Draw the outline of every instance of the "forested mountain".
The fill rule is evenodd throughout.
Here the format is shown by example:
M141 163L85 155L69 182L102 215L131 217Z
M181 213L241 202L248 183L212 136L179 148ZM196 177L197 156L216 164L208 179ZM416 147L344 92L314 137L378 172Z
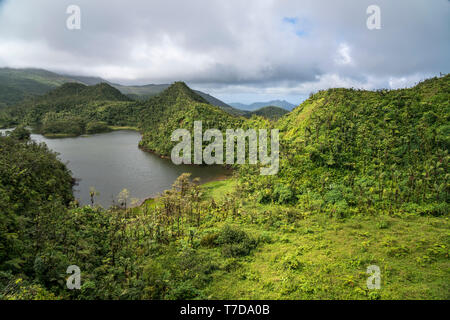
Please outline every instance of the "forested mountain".
M102 83L106 83L120 91L123 94L134 100L144 101L160 93L169 87L171 84L162 84L132 85L128 86L110 82L98 77L93 77L70 75L61 75L41 69L22 69L0 68L0 108L13 105L21 102L36 95L42 95L52 90L65 83L70 83L74 82L90 86L96 85ZM246 113L235 109L211 95L198 91L194 91L208 101L211 104L220 107L231 114L240 116Z
M256 110L251 112L250 111L250 115L254 115L261 116L268 119L273 120L277 120L283 116L289 113L290 112L282 108L274 106L268 106Z
M241 110L254 111L261 108L269 106L275 106L289 111L295 108L295 105L288 102L284 100L270 100L272 101L264 102L256 102L251 104L235 103L231 103L229 104L233 107Z
M0 68L0 108L18 103L34 95L41 95L67 82L73 82L73 80L67 77L43 70L39 69L22 69Z
M315 94L275 125L280 129L281 139L280 170L277 176L262 178L246 170L241 170L243 176L249 179L249 192L256 192L261 202L296 203L309 209L324 210L330 214L342 215L370 210L413 210L439 215L449 212L449 183L448 168L450 140L450 75L440 78L429 79L410 89L369 91L346 89L332 89Z
M5 108L2 113L5 118L6 125L15 125L21 123L34 126L44 134L51 135L57 134L74 135L79 135L89 131L105 131L108 125L137 125L139 105L121 93L116 89L105 83L89 86L78 83L66 83L44 95L29 98L15 106Z
M129 114L123 119L138 119L143 136L140 147L165 155L170 154L170 134L177 128L192 129L193 120L202 120L204 128L278 128L280 132L280 171L275 176L260 176L257 166L237 166L235 178L202 186L185 174L175 181L173 188L135 208L129 208L126 189L119 194L116 205L108 209L95 206L95 191L91 194L93 206L79 207L73 200L71 189L73 181L67 168L46 147L29 141L29 133L21 126L0 142L0 299L301 299L448 299L448 269L449 155L450 79L449 75L424 81L412 89L370 91L335 89L318 92L277 122L256 118L233 117L219 108L211 105L180 81L141 105L129 101L107 84L87 88L77 84L66 85L35 102L42 110L55 114L80 110L79 117L97 119L111 103L119 104L117 115ZM382 267L384 283L380 290L370 291L366 288L366 266L374 263ZM82 271L81 290L66 290L67 265L78 265ZM63 103L63 97L80 103L80 91L93 99L94 104L60 111L50 97Z
M184 128L192 131L193 127L194 121L203 121L203 131L213 127L222 130L229 128L239 127L243 120L235 117L222 110L218 107L210 105L205 99L192 90L184 82L176 82L160 94L150 99L146 102L141 115L142 119L140 126L144 134L140 146L145 149L150 150L162 155L168 156L176 143L170 141L171 134L175 129Z

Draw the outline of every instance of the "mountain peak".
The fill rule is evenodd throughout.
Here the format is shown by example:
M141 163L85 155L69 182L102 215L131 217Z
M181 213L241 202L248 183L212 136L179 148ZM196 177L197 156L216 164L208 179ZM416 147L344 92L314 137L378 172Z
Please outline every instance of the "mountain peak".
M170 101L178 99L178 98L185 99L196 102L204 103L209 104L209 102L195 92L190 88L185 83L181 81L176 81L160 94L160 97L163 98L169 99Z
M92 86L88 86L86 89L86 93L89 94L94 97L98 96L105 100L127 101L131 100L130 99L124 95L117 89L113 87L110 84L103 82Z

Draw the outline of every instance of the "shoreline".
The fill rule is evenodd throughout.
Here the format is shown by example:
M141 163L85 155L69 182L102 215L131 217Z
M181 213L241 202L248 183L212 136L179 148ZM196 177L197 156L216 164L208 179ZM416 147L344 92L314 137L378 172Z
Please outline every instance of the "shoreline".
M43 134L32 130L32 134L38 134L48 139L58 139L73 138L93 135L98 134L105 134L110 133L116 131L124 131L128 130L133 131L140 133L142 139L142 133L135 127L121 126L113 127L109 127L110 131L98 133L84 134L80 135L66 134L61 133L59 134ZM226 171L224 173L209 179L205 179L205 181L200 181L199 186L202 186L212 182L222 181L227 180L232 178L234 170L233 170L232 166L224 164L220 165L214 165L220 167ZM157 195L153 196L147 196L139 200L136 205L128 207L133 208L140 207L150 200L154 200L158 199L163 192L169 189L165 189ZM162 159L166 160L171 161L171 157L169 156L162 155L155 151L143 146L138 143L138 149L155 155ZM203 164L182 164L187 165L202 167L202 166L206 167L209 165ZM14 128L7 128L5 129L0 129L1 130L8 130L6 131L14 130Z
M162 155L159 153L153 150L139 144L138 143L138 148L143 151L146 152L153 154L163 159L171 160L171 158L170 156ZM213 165L222 167L223 168L227 170L233 171L232 165L226 164L213 164ZM195 166L199 166L200 167L205 166L205 167L209 165L205 164L197 164L193 163L187 164L184 163L179 165Z
M233 170L231 169L230 168L231 174L224 174L210 180L204 182L200 182L199 185L199 186L203 186L209 183L220 181L225 181L231 179L232 179L233 175L232 174ZM148 201L152 200L154 201L161 197L158 194L157 196L151 197L147 197L141 200L140 201L137 205L131 207L131 206L128 208L136 208L140 207L146 203ZM166 191L165 189L163 192Z

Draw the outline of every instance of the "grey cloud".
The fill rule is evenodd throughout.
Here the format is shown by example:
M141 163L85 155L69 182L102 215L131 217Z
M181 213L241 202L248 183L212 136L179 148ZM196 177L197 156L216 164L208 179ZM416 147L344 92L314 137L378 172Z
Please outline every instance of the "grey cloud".
M376 0L381 9L382 29L370 31L366 27L366 8L374 2L366 0L350 1L276 0L226 1L214 0L166 1L158 0L146 1L36 0L0 0L0 65L18 67L40 67L62 72L99 76L126 83L158 83L182 80L199 87L207 87L218 94L247 91L254 94L272 92L288 95L296 94L301 95L329 86L359 86L369 88L408 84L427 76L449 71L450 5L448 0L397 0ZM82 13L82 29L77 31L66 30L65 23L67 18L66 9L69 4L79 5Z

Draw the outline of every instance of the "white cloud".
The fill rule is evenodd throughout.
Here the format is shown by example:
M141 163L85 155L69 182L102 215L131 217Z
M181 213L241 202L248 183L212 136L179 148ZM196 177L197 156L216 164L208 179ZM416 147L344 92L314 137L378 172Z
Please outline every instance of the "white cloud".
M25 67L39 67L57 71L105 77L109 80L135 84L162 83L183 80L195 87L207 88L209 92L228 96L234 92L265 95L297 95L331 86L349 86L370 88L385 87L397 87L414 83L414 79L449 71L450 31L448 24L450 5L448 1L440 0L429 2L418 0L378 0L382 18L382 29L369 31L366 26L368 0L317 1L311 0L248 0L172 1L154 0L150 1L130 0L126 2L115 0L76 0L82 11L81 31L66 30L66 8L73 0L13 0L5 0L0 8L0 66Z
M339 65L348 65L352 64L353 61L351 56L350 55L350 47L345 43L341 43L338 48L337 51L337 56L335 60L335 62Z

